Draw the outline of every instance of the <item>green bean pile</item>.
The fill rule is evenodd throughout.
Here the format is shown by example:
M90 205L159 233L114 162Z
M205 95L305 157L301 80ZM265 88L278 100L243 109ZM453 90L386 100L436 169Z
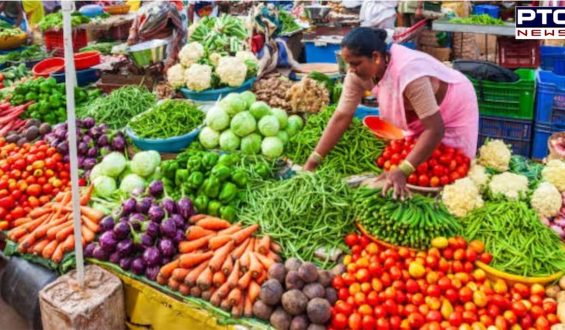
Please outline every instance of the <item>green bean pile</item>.
M529 276L546 276L565 269L565 255L560 238L540 221L535 211L531 210L526 203L515 201L505 201L503 202L488 202L481 208L474 211L462 220L465 228L464 236L468 241L476 239L484 242L486 250L494 256L491 266L499 270L518 275Z
M129 126L138 137L145 138L168 138L183 135L192 131L203 123L204 117L204 113L195 104L180 100L167 100L162 103L143 113L135 117L129 122Z
M450 237L461 233L461 226L454 217L450 215L442 204L438 204L431 198L420 195L414 195L412 199L403 202L383 197L380 190L362 189L355 195L355 208L357 212L357 219L369 233L383 241L399 246L404 246L419 249L424 249L428 248L432 239L439 236Z
M385 142L375 137L371 131L365 127L360 120L354 118L349 128L344 134L338 143L326 157L322 163L320 169L327 168L341 176L346 176L370 172L374 172L379 173L381 170L375 165L375 160L385 146ZM304 129L290 139L289 143L285 147L285 151L289 158L294 162L301 165L305 163L308 157L316 146L336 107L327 107L318 114L310 116L307 119Z
M328 259L321 261L315 258L315 251L320 248L328 249L339 248L345 249L341 238L354 229L353 213L351 208L352 196L348 186L332 172L322 170L315 173L301 173L287 180L268 182L261 186L250 189L246 192L245 206L241 208L240 220L247 224L258 223L263 233L267 233L283 247L283 257L297 257L305 261L312 261L324 268L331 266L332 262Z
M459 24L463 24L486 25L504 25L504 21L503 20L499 18L495 18L487 14L483 14L479 15L470 15L469 17L459 18L454 18L450 19L449 23Z
M98 122L106 123L111 129L121 129L127 125L130 119L154 106L156 102L156 97L144 87L130 86L125 86L111 92L108 96L99 98L94 101L87 107L79 110L78 116L82 118L87 117L92 117Z

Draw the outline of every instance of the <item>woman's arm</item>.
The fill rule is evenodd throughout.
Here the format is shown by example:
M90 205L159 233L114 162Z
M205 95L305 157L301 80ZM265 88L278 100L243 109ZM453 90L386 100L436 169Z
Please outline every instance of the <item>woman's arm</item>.
M424 128L423 132L418 139L417 143L415 144L414 148L406 158L414 167L416 167L428 159L440 143L444 136L445 128L442 118L439 111L434 114L420 120Z

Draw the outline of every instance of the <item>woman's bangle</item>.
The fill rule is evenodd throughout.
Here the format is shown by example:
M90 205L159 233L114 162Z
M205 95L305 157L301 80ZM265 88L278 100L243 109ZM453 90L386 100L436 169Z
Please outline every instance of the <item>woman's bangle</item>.
M311 153L310 158L316 162L318 164L320 164L322 162L323 158L318 152L315 151Z
M398 166L398 169L402 171L407 177L416 171L414 167L409 161L405 160Z

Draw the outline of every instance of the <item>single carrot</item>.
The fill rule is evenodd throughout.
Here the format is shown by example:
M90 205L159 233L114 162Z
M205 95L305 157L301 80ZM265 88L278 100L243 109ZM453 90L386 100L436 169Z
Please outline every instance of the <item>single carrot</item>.
M240 259L243 254L249 244L251 240L251 238L249 238L241 244L236 244L237 246L231 254L231 257L235 260Z
M75 235L71 234L65 240L62 245L63 245L63 252L69 252L73 251L75 245L74 236Z
M215 287L220 287L226 281L226 277L224 273L222 271L218 271L214 273L212 278L212 282Z
M239 260L242 272L247 272L249 269L250 260L249 253L250 252L246 251Z
M168 287L175 291L178 291L179 287L181 283L177 281L171 277L172 278L169 278L167 283Z
M230 290L230 286L228 282L226 282L218 288L210 298L210 302L215 306L219 306L222 299L226 297Z
M259 284L255 281L251 281L247 291L249 299L250 299L253 304L259 296L261 289Z
M161 273L159 273L156 280L158 284L162 285L166 285L167 283L167 279L164 277L163 277Z
M19 218L12 222L12 226L15 227L19 227L27 223L32 221L33 219L30 217L22 217L24 218Z
M69 226L67 226L62 230L56 233L55 237L57 241L61 242L65 240L67 237L73 233L74 228L72 223L70 223Z
M93 185L89 185L84 191L83 195L80 198L80 205L82 206L86 206L90 200L91 199L94 188L94 186Z
M197 252L185 254L181 254L179 258L180 262L180 266L183 268L191 268L209 259L215 254L211 251L208 252L199 253L195 253Z
M257 224L254 224L244 228L232 235L233 239L235 240L237 244L241 244L241 243L252 235L259 227Z
M36 219L23 225L24 229L25 227L28 232L31 232L38 228L38 227L46 221L47 217L48 216L43 216L41 217Z
M214 293L215 292L215 288L211 287L210 289L201 292L201 296L200 297L204 300L209 301Z
M23 227L16 227L8 232L8 238L13 241L18 241L19 238L27 234L28 233L26 229Z
M81 226L81 232L84 239L88 242L94 241L95 233L93 232L88 228L84 226Z
M249 270L250 270L254 279L257 279L261 274L264 270L262 265L259 261L256 256L256 252L251 251L249 252L248 253L250 262L249 266Z
M270 251L271 249L274 253L278 254L282 253L282 249L280 245L275 242L271 240L270 245Z
M56 196L55 201L60 203L62 204L66 204L70 203L71 199L72 199L72 195L70 191L65 192L61 193L60 193Z
M190 287L187 286L182 283L179 286L179 293L180 293L185 296L191 295L190 294Z
M232 237L229 235L222 235L220 236L216 236L211 238L208 244L208 248L212 250L215 250L220 248L224 246L229 242L232 241Z
M179 244L179 252L182 253L188 253L193 252L202 247L207 246L209 242L212 237L212 235L207 235L209 236L202 237L195 240L189 241L181 241Z
M231 289L235 287L236 287L239 280L240 264L238 259L235 263L232 271L228 277L226 283L229 283L230 290Z
M190 271L190 269L179 268L175 268L177 269L174 269L171 275L171 277L180 282L184 280L187 275Z
M45 205L45 206L33 209L28 213L28 217L33 218L38 218L43 215L51 213L53 210L51 206L49 205Z
M276 263L275 261L259 253L254 253L255 256L264 268L267 270L275 263Z
M195 286L190 289L190 295L194 297L200 297L202 292L202 290L197 286Z
M58 244L53 253L51 257L51 260L56 263L58 264L59 263L62 261L64 255L64 251L63 244Z
M244 305L244 297L241 296L241 292L240 295L237 299L239 299L232 305L231 314L232 316L237 317L241 317L243 313Z
M245 302L243 315L246 317L252 317L253 315L253 304L250 299L249 295L248 293L245 297Z
M227 299L226 299L222 301L220 305L220 308L227 312L231 312L230 311L232 307Z
M192 241L203 237L211 235L217 233L214 231L205 229L199 226L190 226L187 230L185 234L186 237L188 241Z
M209 216L203 219L202 219L197 222L197 225L205 229L212 230L220 230L225 229L231 226L231 225L228 221L224 220L214 217Z
M194 268L186 275L184 279L184 283L189 286L192 287L196 285L196 282L201 273L208 267L208 261L206 261L201 263L201 264Z
M173 271L180 266L180 263L178 259L177 259L168 263L161 267L159 274L164 278L166 279L170 278Z
M89 207L84 206L80 206L81 214L86 216L96 223L99 223L102 218L104 217L104 213L103 212Z
M226 229L222 230L218 232L218 235L230 235L235 233L241 229L241 225L239 224L234 224L232 225Z
M268 272L266 271L262 271L264 272L261 272L260 276L256 279L257 283L261 284L265 282L266 281L268 277Z
M29 235L22 236L18 242L18 247L22 252L25 251L33 245L35 244L36 240L35 236L31 234L27 234Z
M255 247L255 251L261 254L266 255L267 255L270 249L270 239L269 235L264 235L257 243Z
M207 215L203 214L198 214L189 218L189 223L194 224L195 224L199 221L203 219L208 217Z
M56 226L52 227L47 230L47 238L51 240L57 239L56 238L57 233L68 227L71 227L72 229L73 223L71 222L66 221Z
M281 260L282 260L280 256L272 251L269 251L269 252L266 257L275 262L281 262Z
M233 251L234 247L234 243L233 241L229 241L229 242L214 252L214 256L210 259L209 268L214 272L220 270L224 262L229 256L229 254Z
M226 299L228 300L228 302L231 306L238 305L240 302L242 297L242 293L240 289L236 287L237 288L232 289L228 295Z
M230 256L228 259L227 257L222 266L222 271L226 277L227 276L231 273L231 272L233 268L233 260Z
M211 287L212 283L212 278L213 274L209 267L205 269L204 269L200 275L198 277L196 283L199 288L203 291L207 290Z
M94 233L98 232L99 228L99 225L87 217L83 216L81 216L81 218L83 226L85 226Z
M240 278L238 282L238 286L241 290L245 290L249 285L252 277L252 272L250 271L248 271Z
M46 239L42 239L34 244L34 246L32 250L33 253L37 255L41 253L45 247L50 241Z

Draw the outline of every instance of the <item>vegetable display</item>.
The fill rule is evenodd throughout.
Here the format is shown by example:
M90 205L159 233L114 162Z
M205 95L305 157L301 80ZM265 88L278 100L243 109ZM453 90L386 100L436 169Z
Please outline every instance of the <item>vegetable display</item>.
M39 60L46 58L49 55L38 45L31 45L22 50L15 50L5 54L0 55L0 63L13 62L21 62Z
M357 193L355 208L357 212L356 218L369 234L374 235L379 239L395 245L419 249L424 249L430 246L432 239L439 236L453 236L461 233L461 225L447 211L442 205L436 205L432 198L416 195L406 203L382 197L379 190L365 189Z
M201 125L204 119L204 113L195 104L180 100L167 100L162 103L147 111L131 119L128 125L136 136L143 138L168 138L183 135L192 131Z
M329 169L343 176L359 174L367 172L380 172L374 161L384 147L384 142L376 137L364 126L360 120L354 118L349 128L341 138L339 142L325 158L321 164L320 169ZM325 109L318 114L309 116L303 130L290 138L286 148L286 153L291 160L297 164L304 164L316 146L335 109L333 106Z
M281 34L291 34L301 30L302 28L296 21L296 19L288 12L284 10L279 10L279 18L281 22L282 28Z
M2 126L0 129L0 136L5 136L12 131L16 131L20 129L26 125L26 121L19 117L28 109L32 102L29 102L15 106L10 105L8 102L0 103L0 123Z
M267 182L251 189L246 194L244 205L241 209L239 217L246 224L258 223L263 232L267 233L281 245L283 257L289 258L293 256L305 261L315 262L325 267L335 262L334 252L344 246L334 237L339 237L352 230L354 225L353 214L351 207L351 193L348 187L335 173L328 171L319 171L315 174L307 173L297 175L287 180L281 181Z
M189 37L190 41L200 42L208 53L235 53L244 49L244 42L249 36L243 21L239 18L229 15L223 15L219 18L211 16L205 17L196 24L192 25L189 30Z
M57 263L62 261L64 254L74 251L75 243L73 231L73 227L71 197L71 193L68 191L59 193L55 196L55 200L33 210L26 216L14 220L13 227L8 233L8 238L13 241L18 243L18 249L20 253L34 254ZM92 187L89 187L80 199L81 225L81 230L83 245L93 241L97 232L100 228L100 223L104 214L87 206L91 196Z
M172 289L184 295L198 297L211 302L215 306L231 312L232 316L236 317L245 316L250 318L253 314L253 305L260 294L260 285L267 280L269 267L281 260L276 253L278 246L270 240L269 236L256 237L252 236L258 228L257 224L246 227L236 224L232 225L227 221L214 217L202 215L197 215L190 218L191 225L186 232L186 239L178 243L179 257L165 265L160 269L157 279L158 283L167 285Z
M487 14L482 14L480 15L471 15L467 17L459 18L460 17L452 18L448 21L451 23L458 24L463 24L486 25L503 25L505 24L503 20L499 18L495 18Z
M14 85L18 81L22 79L30 76L31 72L32 71L28 70L25 64L22 63L16 66L11 66L0 71L0 88L10 87ZM1 58L0 61L1 63Z
M470 160L459 150L440 144L433 152L432 156L417 167L415 172L410 175L407 179L407 183L418 186L425 187L439 187L444 186L466 176L468 172L470 164ZM379 157L376 162L378 166L386 171L394 170L407 156L412 151L417 141L409 137L403 139L391 141L385 148Z
M3 23L1 27L0 25L0 38L5 38L14 36L18 36L24 33L19 27L7 26L6 27Z
M469 240L480 240L484 242L486 248L493 256L492 266L500 270L514 274L528 276L547 276L565 269L565 255L560 238L551 230L541 223L536 212L530 209L526 203L517 201L501 201L497 202L486 202L484 207L475 210L463 219L464 231L464 237Z
M63 23L63 19L62 14L59 10L59 12L49 14L43 17L41 21L38 24L38 26L41 31L45 31L51 29L62 29ZM84 24L90 23L90 19L86 16L79 12L71 12L71 26L74 27Z

